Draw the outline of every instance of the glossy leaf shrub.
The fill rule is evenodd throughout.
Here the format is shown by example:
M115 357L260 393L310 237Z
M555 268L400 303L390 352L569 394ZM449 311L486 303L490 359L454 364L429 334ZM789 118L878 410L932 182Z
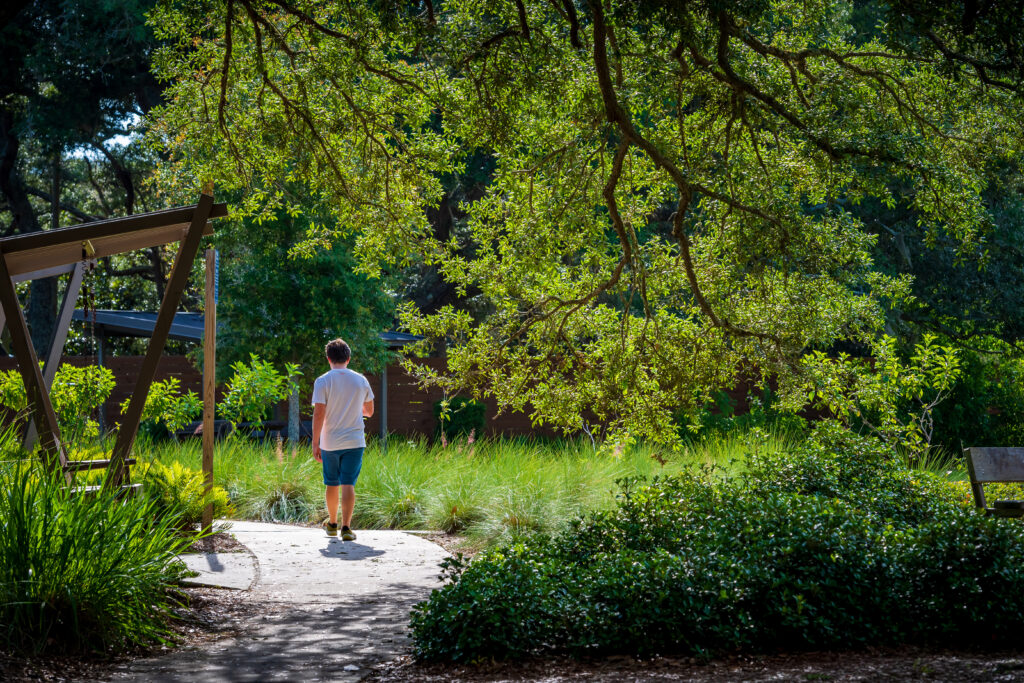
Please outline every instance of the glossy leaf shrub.
M436 431L437 436L443 434L445 439L455 439L459 437L479 438L483 436L486 425L486 405L479 401L457 396L450 399L435 402L433 406L433 414L437 422Z
M98 435L98 424L92 417L114 389L115 377L109 368L94 366L79 367L64 364L56 371L51 388L50 398L64 441L70 444L84 438L92 440ZM27 396L21 375L17 370L0 372L0 405L14 413L27 415Z
M1017 521L982 518L964 498L964 487L927 474L911 474L875 448L874 443L825 426L804 446L788 456L753 457L746 475L725 480L712 471L641 481L624 481L615 509L582 517L556 537L489 550L472 561L449 560L446 585L414 609L412 622L416 654L420 659L465 661L522 656L541 652L711 655L724 652L910 643L953 644L1008 642L1023 635L1019 616L1024 610L1024 528Z

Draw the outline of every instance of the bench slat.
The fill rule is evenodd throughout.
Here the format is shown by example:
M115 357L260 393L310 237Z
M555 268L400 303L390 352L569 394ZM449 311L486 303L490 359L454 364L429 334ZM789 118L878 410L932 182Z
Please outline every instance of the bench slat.
M72 489L72 493L87 497L96 495L102 491L103 485L90 485L88 486L79 486ZM117 489L117 495L121 496L128 495L136 495L142 491L142 483L135 483L122 486Z
M1024 517L1024 509L1004 509L996 507L997 508L987 508L985 513L995 517L1006 518L1019 518Z
M972 480L981 483L1004 482L1024 482L1024 448L1014 447L974 447L967 449L972 469Z
M68 472L82 471L107 468L112 461L108 459L102 459L100 460L76 460L68 461L64 468ZM129 458L124 461L125 466L130 466L136 464L136 458Z

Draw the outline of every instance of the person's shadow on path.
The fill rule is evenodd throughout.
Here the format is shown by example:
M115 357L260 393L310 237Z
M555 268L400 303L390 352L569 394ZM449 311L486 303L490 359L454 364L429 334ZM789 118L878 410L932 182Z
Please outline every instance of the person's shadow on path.
M321 548L319 552L325 557L329 557L349 561L358 561L380 556L386 553L385 552L366 545L351 541L342 541L336 538L329 538L327 548Z

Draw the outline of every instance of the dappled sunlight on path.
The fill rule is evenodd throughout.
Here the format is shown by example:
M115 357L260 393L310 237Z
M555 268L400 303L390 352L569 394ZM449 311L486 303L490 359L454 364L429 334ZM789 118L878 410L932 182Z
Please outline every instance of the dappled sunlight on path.
M443 549L423 538L397 531L358 531L358 539L350 543L326 536L321 529L237 521L231 531L256 557L254 588L233 593L240 600L251 600L261 605L261 612L244 637L227 639L132 663L112 675L111 681L260 681L264 680L355 681L366 675L372 665L401 653L408 642L407 628L409 609L439 585L438 564L446 555Z

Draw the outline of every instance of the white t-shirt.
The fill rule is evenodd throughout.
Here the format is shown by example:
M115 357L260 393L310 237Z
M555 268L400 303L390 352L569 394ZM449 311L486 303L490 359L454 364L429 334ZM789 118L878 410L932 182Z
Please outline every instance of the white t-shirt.
M312 404L323 403L326 407L325 418L321 434L320 447L324 450L335 450L362 447L366 446L362 411L364 403L373 399L374 395L366 378L361 374L346 368L330 370L316 379L313 386Z

